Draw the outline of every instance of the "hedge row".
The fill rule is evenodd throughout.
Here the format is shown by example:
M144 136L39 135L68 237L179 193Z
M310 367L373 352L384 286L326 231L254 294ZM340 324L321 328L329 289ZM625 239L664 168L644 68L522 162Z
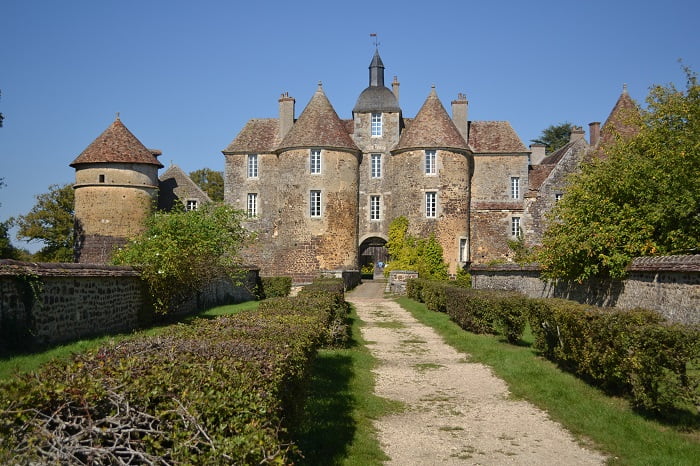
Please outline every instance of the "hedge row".
M423 280L410 280L407 285L408 297L425 303L430 310L445 312L462 328L471 332L503 335L513 344L520 339L528 320L535 338L534 347L546 357L588 381L610 392L630 396L634 405L650 411L660 411L682 406L700 406L700 329L696 326L671 325L655 312L639 309L629 311L595 307L558 299L530 299L516 292L467 289L453 286L448 283Z
M327 325L348 309L335 293L313 291L296 298L281 298L264 303L260 309L215 319L200 319L191 324L175 326L157 337L142 337L75 356L70 362L52 362L37 373L19 376L0 384L0 464L242 464L289 463L298 458L299 451L287 438L287 429L299 420L312 360L318 347L329 339Z
M286 297L290 295L292 284L292 278L290 277L278 276L280 277L260 277L260 281L258 285L258 294L260 299L279 297Z

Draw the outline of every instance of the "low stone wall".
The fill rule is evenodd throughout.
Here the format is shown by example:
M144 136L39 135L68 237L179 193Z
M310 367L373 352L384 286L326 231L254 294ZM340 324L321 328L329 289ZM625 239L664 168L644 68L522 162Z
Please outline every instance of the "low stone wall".
M700 324L700 255L681 256L649 257L635 259L628 268L628 277L624 280L590 280L581 284L570 282L546 282L540 279L540 269L536 266L519 266L515 264L506 264L491 266L473 266L470 271L472 278L472 287L480 289L492 289L515 290L532 297L553 297L574 300L582 303L628 309L639 307L655 310L671 321L689 324Z
M130 267L99 265L56 263L26 263L8 260L0 260L0 346L20 348L63 342L98 334L126 332L153 321L153 316L150 306L150 298L138 272ZM257 279L257 270L251 270L246 276L243 284L233 284L229 279L222 279L199 292L178 309L178 314L191 313L208 307L253 299L252 291Z
M389 272L389 279L387 283L386 292L403 295L407 294L406 293L406 284L407 280L412 279L417 279L419 275L416 271L397 270L393 270Z
M361 280L361 274L359 270L328 270L326 271L321 271L321 276L325 278L342 278L344 283L345 289L347 291L352 289L359 285Z

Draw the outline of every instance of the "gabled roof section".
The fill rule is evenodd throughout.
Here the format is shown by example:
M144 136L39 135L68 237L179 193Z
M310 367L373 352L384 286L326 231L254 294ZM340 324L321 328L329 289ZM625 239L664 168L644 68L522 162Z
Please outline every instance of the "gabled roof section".
M475 121L470 123L469 130L469 146L474 153L524 153L529 152L511 126L509 122L505 121Z
M188 199L195 199L201 203L208 203L212 201L207 194L178 166L173 163L159 178L159 198L158 200L159 208L165 210L171 210L177 200L184 201Z
M277 151L300 148L322 147L359 152L358 148L349 135L346 127L340 119L326 96L320 83L318 88L296 122L278 146Z
M82 164L101 163L130 163L154 165L160 167L164 167L157 159L154 154L159 152L147 149L126 127L117 116L114 122L83 151L70 165L72 167Z
M617 134L625 138L638 134L639 128L634 125L631 120L639 115L639 109L637 105L628 93L626 84L624 84L622 92L610 114L601 128L601 134L600 145L605 145L614 142Z
M578 138L569 142L545 158L539 164L530 166L529 183L529 190L534 191L538 190L558 164L563 160L571 157L575 157L583 151L583 155L578 156L579 162L584 159L585 153L590 147L584 138Z
M410 125L406 127L402 133L398 143L392 152L401 152L409 150L427 148L442 148L460 151L468 151L467 143L461 135L439 99L433 86L428 97Z
M249 120L242 130L230 144L223 151L224 154L244 153L270 153L274 151L277 141L278 128L279 124L278 119L253 119Z

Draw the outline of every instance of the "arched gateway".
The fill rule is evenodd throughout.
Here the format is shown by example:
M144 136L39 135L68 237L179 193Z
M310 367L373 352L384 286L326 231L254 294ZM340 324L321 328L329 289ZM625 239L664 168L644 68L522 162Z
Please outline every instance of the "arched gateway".
M387 241L380 237L370 237L361 242L359 249L359 264L361 268L371 265L374 267L374 274L380 276L382 272L382 267L388 260L388 251L386 245Z

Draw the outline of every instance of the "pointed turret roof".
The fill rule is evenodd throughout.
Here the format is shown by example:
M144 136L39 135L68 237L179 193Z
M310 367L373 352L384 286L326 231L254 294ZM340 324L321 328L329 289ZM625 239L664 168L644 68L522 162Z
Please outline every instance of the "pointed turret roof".
M387 112L400 112L400 108L396 97L393 92L386 87L384 83L384 66L377 49L369 66L369 86L360 94L352 113Z
M624 138L635 135L640 129L633 124L632 119L639 115L639 108L632 98L629 96L626 83L624 84L622 92L610 114L601 128L601 134L600 145L605 145L613 142L617 133Z
M461 135L439 99L433 86L428 97L412 122L403 132L396 147L391 151L395 153L409 150L427 148L441 148L459 151L468 151L467 143Z
M69 166L75 167L80 164L99 163L131 163L155 165L162 168L163 166L156 158L153 151L146 148L126 127L117 116L114 122L83 151Z
M325 94L320 82L318 87L308 104L290 130L278 146L277 151L298 148L318 147L331 148L358 152L359 150L349 135L345 126L341 121Z

